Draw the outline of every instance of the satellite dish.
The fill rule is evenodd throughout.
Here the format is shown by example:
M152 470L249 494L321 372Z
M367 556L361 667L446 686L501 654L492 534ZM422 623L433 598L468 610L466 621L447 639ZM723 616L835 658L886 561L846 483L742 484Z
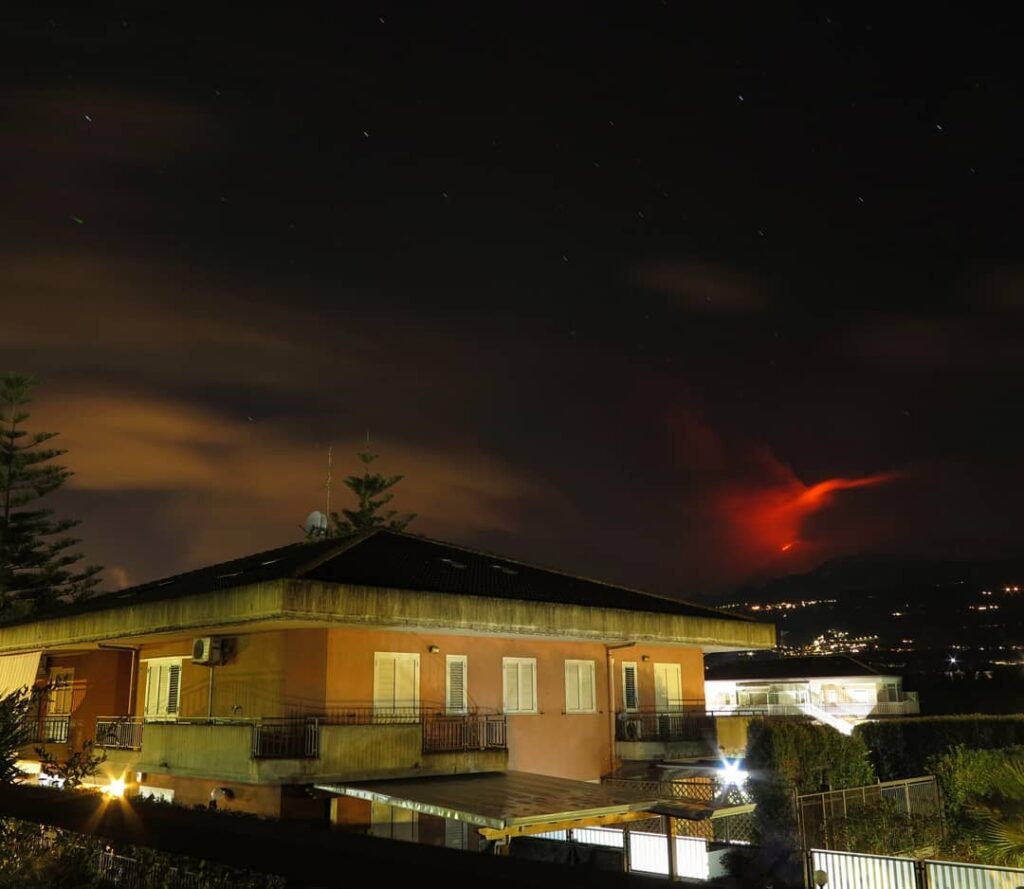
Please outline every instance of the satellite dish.
M318 510L313 510L307 517L304 523L303 528L307 535L313 536L322 535L326 533L328 525L328 520L326 515Z

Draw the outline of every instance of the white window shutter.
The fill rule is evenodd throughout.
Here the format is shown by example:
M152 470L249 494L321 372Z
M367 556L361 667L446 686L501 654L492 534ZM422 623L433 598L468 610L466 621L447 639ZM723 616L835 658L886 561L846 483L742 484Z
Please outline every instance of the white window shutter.
M535 698L535 662L520 663L520 675L519 679L520 695L520 709L527 711L533 711L537 710Z
M181 665L169 665L167 669L168 674L167 685L168 690L167 699L166 713L170 715L177 714L179 701L180 689L180 681Z
M595 679L594 662L590 661L579 664L579 675L580 679L579 688L580 710L591 711L596 710L595 691Z
M623 684L624 706L626 710L633 710L638 709L637 666L636 663L623 663Z
M566 712L578 712L582 707L580 689L581 689L580 674L580 663L576 661L565 661Z
M447 689L446 709L453 713L463 713L467 710L466 677L467 660L465 656L455 655L450 655L446 657L447 675L446 679Z
M396 678L395 661L394 657L386 654L375 654L374 675L374 705L376 710L393 710L395 705L395 686Z
M504 666L504 710L508 712L514 712L520 710L519 679L519 665L514 662L506 662Z
M153 711L151 701L155 701L155 696L151 696L151 690L153 686L154 668L152 665L147 665L145 698L144 707L144 715L149 716Z

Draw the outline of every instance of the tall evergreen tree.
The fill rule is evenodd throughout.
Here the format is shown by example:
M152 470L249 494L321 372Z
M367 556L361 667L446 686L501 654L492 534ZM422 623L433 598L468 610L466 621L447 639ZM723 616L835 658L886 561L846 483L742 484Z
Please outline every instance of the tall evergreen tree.
M357 505L356 509L342 509L341 513L331 512L329 525L325 536L347 536L379 528L401 531L415 518L415 514L399 515L396 510L381 510L391 502L394 496L389 490L403 479L403 475L386 476L370 471L371 465L379 456L372 452L368 444L356 454L363 465L363 474L348 476L343 483L356 495Z
M58 433L25 431L23 425L30 415L27 409L35 383L30 376L8 373L0 376L0 609L9 610L18 603L30 603L39 609L79 598L98 583L99 566L78 567L82 555L70 551L79 541L65 533L78 524L76 520L55 518L53 510L39 505L38 501L59 488L73 473L53 461L67 452L63 449L44 446Z

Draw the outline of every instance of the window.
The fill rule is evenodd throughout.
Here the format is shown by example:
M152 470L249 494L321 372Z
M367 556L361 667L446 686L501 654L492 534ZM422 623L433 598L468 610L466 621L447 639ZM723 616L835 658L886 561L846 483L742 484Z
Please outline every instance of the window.
M148 661L144 715L148 718L172 718L177 716L179 708L181 668L182 662L181 658L159 658Z
M418 720L419 694L419 653L407 653L378 652L374 656L374 711L376 720L401 721L414 721Z
M445 694L446 712L452 714L467 713L467 657L463 655L446 655L446 690Z
M416 811L400 808L377 802L371 800L370 825L369 835L390 839L416 842L418 838L418 820Z
M72 712L73 702L74 668L58 667L50 670L49 685L49 695L47 705L47 713L52 716L67 715Z
M565 679L566 713L592 713L596 711L595 668L593 660L565 660Z
M681 676L681 668L679 664L663 663L654 663L655 694L655 705L658 712L682 708Z
M505 714L526 713L537 713L536 674L536 660L532 658L503 658L503 692L504 710Z
M637 710L639 706L637 675L637 664L634 662L624 662L622 668L622 680L624 709L628 711Z

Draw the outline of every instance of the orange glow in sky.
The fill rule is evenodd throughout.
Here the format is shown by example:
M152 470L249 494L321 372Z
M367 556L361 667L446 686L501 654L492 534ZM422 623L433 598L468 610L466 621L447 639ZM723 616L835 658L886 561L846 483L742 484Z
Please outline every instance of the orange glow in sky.
M760 552L766 557L773 553L790 554L803 542L801 533L808 518L832 504L838 492L881 484L896 478L895 474L881 474L855 478L833 478L808 486L788 472L772 485L752 490L731 490L721 498L720 507L738 534L743 548Z

